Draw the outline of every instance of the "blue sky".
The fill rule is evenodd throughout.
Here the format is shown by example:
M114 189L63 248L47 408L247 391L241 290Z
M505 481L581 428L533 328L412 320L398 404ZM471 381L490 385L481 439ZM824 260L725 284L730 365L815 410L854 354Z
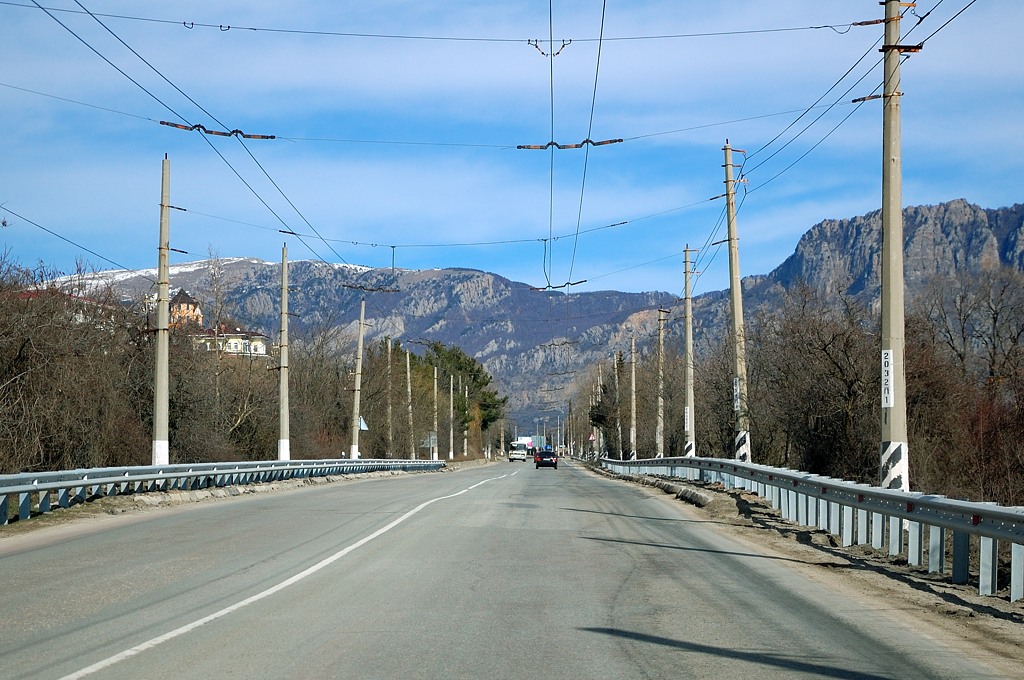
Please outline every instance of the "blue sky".
M123 1L47 0L51 16L25 0L0 1L0 217L0 246L17 262L71 272L80 260L99 268L154 268L158 236L161 159L171 160L171 218L173 263L218 256L278 260L285 241L291 258L406 268L473 267L539 286L584 281L570 290L682 291L683 248L700 248L695 294L727 287L727 255L711 242L723 240L723 164L724 140L747 152L738 221L742 275L767 273L791 254L802 232L823 219L856 216L880 207L881 102L848 103L875 91L881 82L880 25L851 28L850 23L882 17L876 0L833 2L801 0L711 2L639 1L348 2L344 1L139 3ZM930 204L959 198L993 208L1024 201L1019 185L1024 163L1024 63L1018 32L1024 24L1024 3L1008 0L924 0L902 22L906 43L927 42L902 68L904 205ZM275 140L237 140L167 127L159 121L277 136ZM572 144L586 139L624 142L576 149L518 150L516 145Z

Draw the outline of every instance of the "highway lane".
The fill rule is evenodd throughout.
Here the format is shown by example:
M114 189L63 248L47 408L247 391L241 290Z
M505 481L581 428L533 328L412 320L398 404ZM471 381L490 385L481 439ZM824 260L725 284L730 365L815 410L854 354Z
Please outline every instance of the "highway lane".
M727 538L683 507L630 485L604 479L563 463L558 470L506 463L447 473L390 477L196 505L0 540L4 635L0 643L0 675L5 678L287 678L719 678L740 673L760 677L923 678L999 677L962 652L908 628L878 603L854 601L807 580L791 563Z

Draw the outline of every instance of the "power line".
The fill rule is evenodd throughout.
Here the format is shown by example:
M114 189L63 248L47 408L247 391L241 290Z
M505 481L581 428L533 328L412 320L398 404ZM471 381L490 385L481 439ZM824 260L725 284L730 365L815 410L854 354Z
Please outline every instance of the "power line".
M154 66L104 24L98 17L90 12L79 1L75 0L77 4L109 33L167 83L198 108L224 128L228 127L166 77ZM298 240L318 258L326 262L303 238L289 228L286 222L281 217L213 144L204 133L203 139L249 190L286 228L287 233L294 234ZM316 229L297 208L246 145L241 135L228 134L224 136L234 136L279 193L306 224L334 253L343 262L348 263L330 244L326 242ZM189 122L186 118L175 111L107 58L49 12L44 9L45 12L107 63L156 100L180 119ZM204 126L190 124L186 129L209 133ZM32 0L39 8L43 9L38 3ZM268 136L255 136L260 139Z
M571 281L576 257L585 193L590 148L586 147L582 175L579 206L570 264L566 281ZM593 90L588 124L587 139L588 141L592 133L597 94L602 48L603 43L598 41ZM605 24L606 10L606 0L603 0L600 27L600 37L603 37Z
M554 204L554 147L549 147L549 204L548 227L548 239L545 243L545 250L543 267L545 280L548 287L552 286L551 277L551 263L553 259L553 252L548 249L554 247L551 238L553 234ZM550 113L550 139L555 140L554 61L555 54L552 49L548 56L549 66L549 91ZM549 45L553 45L553 0L549 0L548 24L549 30Z
M789 110L675 129L595 142L589 139L573 144L560 144L553 141L541 146L509 144L489 144L465 142L440 142L401 140L315 137L298 137L287 135L242 135L255 138L272 137L277 140L296 142L317 142L350 144L466 148L495 149L499 150L526 149L545 149L549 146L554 146L559 149L576 149L588 144L600 146L612 143L627 142L649 138L729 125L802 112L808 109L791 109ZM201 125L181 126L145 116L126 112L30 89L6 83L0 82L0 86L43 97L165 125L203 132L217 136L237 136L231 133L242 132L233 130L226 134L210 130ZM810 108L829 108L850 103L843 101L825 105L815 106Z
M10 209L3 205L0 205L0 209L9 214L65 242L106 262L126 271L138 271L129 268L89 248L74 241L69 238L34 221ZM147 276L140 274L144 278L156 284L155 280ZM8 224L6 228L11 228Z
M922 45L948 26L952 22L978 1L976 0L971 0L968 4L961 9L949 19L919 43ZM918 25L935 9L934 8L919 19ZM943 0L940 0L935 7L941 4ZM916 27L916 25L911 30Z
M78 105L120 115L131 117L156 123L161 122L156 119L145 116L130 113L97 105L62 97L41 92L34 90L0 82L0 87L4 87L15 90Z
M333 37L424 41L442 41L476 43L520 43L536 47L539 43L537 39L492 37L436 35L333 31L327 30L248 26L225 23L217 24L183 20L174 20L109 13L93 13L97 16L122 20L160 24L182 27L191 30L198 28L215 29L219 32L237 31ZM857 23L838 23L806 26L667 34L658 34L588 38L557 38L565 47L573 42L634 41L705 38L823 30L830 30L839 34L846 34ZM31 5L5 0L0 0L1 5L30 8ZM83 12L65 8L38 8L46 10L76 14ZM549 31L549 45L553 45L556 40Z
M76 4L119 42L170 86L225 129L229 127L180 88L108 27L95 15L82 5L79 0L75 0ZM273 135L247 135L238 130L226 133L212 132L223 136L234 136L242 147L272 185L295 212L317 236L322 241L320 234L285 193L244 142L243 138L274 139ZM284 226L289 226L283 220L213 145L205 136L204 139L217 154L250 190ZM200 131L207 134L212 133L200 124L182 128ZM329 244L323 241L341 261L347 264L346 260ZM316 255L315 250L299 237L301 243ZM170 124L175 127L183 126Z
M409 249L452 248L463 247L483 247L544 242L545 238L534 237L530 238L504 239L485 241L459 242L386 243L378 242L368 242L339 238L325 238L322 240L333 243L346 243L356 246L376 248ZM719 196L629 219L597 226L579 231L579 235L617 228L695 207L719 198ZM284 231L280 229L211 214L188 208L178 208L184 212L212 219L274 232L309 237L311 235L297 234L292 231ZM573 232L554 236L552 240L556 241L574 236Z
M58 19L56 16L47 9L42 7L36 0L32 0L35 6L41 10L72 35L90 50L117 71L166 109L176 116L181 120L188 122L186 118L178 113L145 87L108 59L69 27Z
M827 113L849 95L852 90L880 65L883 59L878 59L869 70L850 86L839 99L827 106L825 111L777 150L748 171L741 167L741 176L746 176L759 168L805 133ZM879 83L870 96L855 100L850 103L857 104L856 108L840 120L841 121L795 160L778 173L756 187L744 193L748 194L763 187L792 168L829 137L855 113L865 101L876 98L875 93L883 86ZM810 107L771 140L746 158L745 162L762 151L776 141L829 93L833 90L860 64L883 38L879 38L855 63ZM922 46L929 39L948 25L977 1L970 2L939 27L918 45ZM945 1L939 0L930 10L917 18L919 20L904 34L904 38L912 33ZM858 25L867 25L879 22L858 22ZM908 11L904 9L903 16Z

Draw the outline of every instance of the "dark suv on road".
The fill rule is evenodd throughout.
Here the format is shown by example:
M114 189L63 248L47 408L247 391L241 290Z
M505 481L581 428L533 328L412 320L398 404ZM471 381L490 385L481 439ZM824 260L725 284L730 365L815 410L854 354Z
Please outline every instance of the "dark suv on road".
M552 467L557 469L558 463L558 458L555 452L548 449L537 451L534 457L535 466L538 468L545 466Z

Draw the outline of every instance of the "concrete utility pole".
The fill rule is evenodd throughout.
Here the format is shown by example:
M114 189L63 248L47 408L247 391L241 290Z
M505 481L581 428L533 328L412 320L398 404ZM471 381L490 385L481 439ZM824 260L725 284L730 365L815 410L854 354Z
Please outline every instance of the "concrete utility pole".
M454 460L454 375L450 375L450 399L449 422L450 427L449 438L449 460Z
M280 338L279 351L280 355L279 372L279 425L280 431L278 447L278 461L290 461L290 440L288 378L288 274L287 246L285 243L282 250L281 299L280 330Z
M162 185L159 230L157 292L156 308L157 318L155 331L156 341L152 459L152 464L156 466L169 465L169 260L170 163L166 153L162 163Z
M388 427L388 447L387 452L389 456L392 455L394 444L393 407L393 382L392 359L392 352L393 350L392 339L389 335L387 339L387 360L386 364L387 372L387 400L386 404Z
M636 416L636 358L635 335L631 337L631 403L630 426L630 460L635 460L637 457L637 448L636 441L637 437Z
M693 338L692 301L690 253L699 251L689 248L688 243L685 250L685 272L684 297L686 324L685 329L685 402L684 421L685 435L684 456L691 457L696 455L694 419L694 371Z
M614 382L616 406L616 416L617 446L620 460L624 460L624 453L621 418L622 419L621 409L620 381L619 378L620 368L623 363L622 352L618 351L613 353L613 362Z
M570 456L573 456L575 451L574 442L574 430L573 426L574 418L574 414L572 406L572 401L568 399L567 406L567 416L565 428L565 435L567 443L567 449Z
M360 459L359 444L359 438L361 422L360 411L360 400L363 345L363 332L365 312L365 299L361 300L359 322L357 333L357 346L352 427L352 441L350 455L350 459Z
M468 422L464 425L463 434L463 451L464 457L468 457ZM466 404L466 408L469 409L468 392L468 384L464 386L464 397ZM461 377L460 380L461 383Z
M900 46L900 1L886 0L885 7L883 111L882 243L881 279L881 413L880 476L882 488L909 490L909 476L904 355L904 287L900 96L900 58L903 51L915 51L920 48Z
M655 438L656 444L656 458L664 457L664 327L666 310L658 309L658 365L657 388L657 414Z
M406 362L407 392L408 420L409 442L409 458L415 460L417 457L415 442L412 392L411 369L411 354L407 349L405 358Z
M745 335L743 318L741 282L739 270L738 241L736 226L735 189L733 177L732 149L727 139L724 149L725 155L725 166L730 282L730 304L734 344L734 367L733 404L736 420L736 432L734 448L734 456L737 461L751 462L751 451L745 355Z
M603 363L598 363L598 385L596 398L603 404L605 395L603 379ZM598 435L598 450L603 455L607 455L607 448L605 438L604 429L600 427L597 431Z
M437 461L439 453L438 432L438 373L436 365L433 369L433 436L428 438L430 445L432 461Z

